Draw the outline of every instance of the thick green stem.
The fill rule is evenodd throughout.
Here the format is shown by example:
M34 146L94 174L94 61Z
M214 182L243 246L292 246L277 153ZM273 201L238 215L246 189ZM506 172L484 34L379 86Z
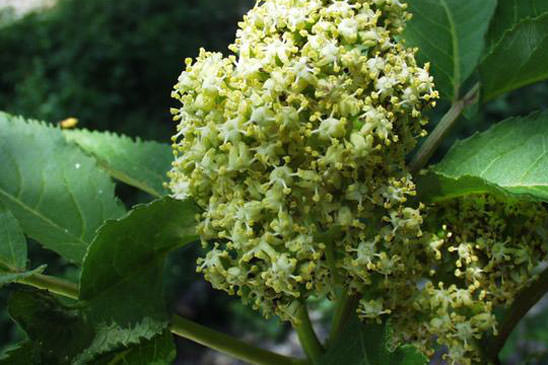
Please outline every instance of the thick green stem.
M180 336L201 344L210 348L229 355L240 360L253 364L263 365L307 364L307 361L283 356L263 349L257 348L239 340L188 320L179 316L173 316L172 323L170 329L173 334Z
M345 293L341 293L343 294L337 299L335 311L333 318L329 335L329 344L333 344L336 340L356 309L359 301L359 297L355 295L350 296Z
M499 353L502 349L508 337L519 322L527 313L548 291L548 269L545 269L532 283L518 294L513 303L506 313L499 327L498 335L494 337L489 341L486 352L487 360L497 363Z
M479 84L476 84L463 98L454 102L448 112L443 117L416 153L409 165L409 169L413 172L416 172L425 167L429 160L440 145L467 106L474 103L478 96Z
M169 330L175 335L183 337L234 357L252 364L263 365L286 365L307 364L308 362L304 360L288 357L255 347L235 338L208 328L178 316L174 316ZM78 299L79 292L77 284L61 279L41 274L36 274L18 281L19 283L46 290L59 295L73 299Z
M313 365L318 363L323 352L323 348L316 335L313 328L311 323L306 305L303 302L298 309L297 318L298 324L294 326L303 349L307 356L312 361Z

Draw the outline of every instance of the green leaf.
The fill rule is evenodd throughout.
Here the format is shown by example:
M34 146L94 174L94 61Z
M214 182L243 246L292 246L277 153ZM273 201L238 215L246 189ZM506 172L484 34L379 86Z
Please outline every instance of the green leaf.
M166 174L170 167L173 157L169 145L150 141L135 140L126 136L105 132L93 132L86 130L67 130L63 132L67 139L75 143L88 153L95 157L99 163L110 175L119 180L158 197L167 195L168 191L163 185L166 180Z
M390 342L390 330L387 325L371 324L363 325L357 318L353 318L334 345L330 347L320 362L320 365L347 364L358 365L427 365L428 359L416 349L409 345L400 346L394 351L389 351L388 347Z
M128 353L143 347L147 347L151 342L154 343L158 338L158 334L164 332L165 328L164 323L146 318L139 323L133 326L127 328L123 328L113 323L108 325L100 324L96 329L96 335L89 347L86 349L73 361L78 364L84 364L93 361L95 365L98 358L102 358L103 360L115 358L121 355L123 359ZM164 356L159 353L161 361ZM171 335L168 339L172 342Z
M5 285L31 276L44 271L47 265L43 265L31 271L26 271L27 255L27 242L17 220L9 210L0 203L0 287Z
M19 270L25 270L27 258L27 242L17 220L9 210L0 203L0 271L3 266L6 269L18 271Z
M504 33L501 39L490 48L480 67L480 72L483 88L483 102L488 101L502 94L516 89L548 78L548 12L538 18L528 18L518 23L508 31Z
M506 32L510 32L516 25L529 18L536 18L544 14L548 13L548 2L544 0L498 0L498 4L487 34L487 54L500 42Z
M548 201L548 111L524 117L511 118L495 125L485 132L477 133L469 138L455 144L441 162L432 168L430 174L418 183L420 193L435 201L473 193L479 193L488 192L498 194L510 194L524 198Z
M32 290L14 292L8 300L8 311L11 317L20 325L34 345L39 355L42 364L71 364L70 360L91 342L93 335L93 331L84 321L77 310L68 308L44 291Z
M41 243L46 247L75 262L80 262L97 229L106 219L120 217L124 212L124 208L114 196L114 185L107 174L96 166L95 161L75 146L67 142L59 129L36 121L29 121L0 112L0 202L4 203L17 219L26 234Z
M171 334L160 323L149 320L145 320L139 325L124 329L114 324L95 328L83 312L80 304L72 308L62 304L47 292L32 289L16 292L10 298L8 304L9 313L28 335L28 341L6 353L0 364L71 364L75 365L86 364L172 364L175 357L175 350Z
M107 222L99 231L89 249L84 261L80 283L80 297L85 303L89 317L95 323L108 326L111 322L123 328L132 328L146 320L158 321L167 325L167 315L163 296L162 283L165 256L171 250L194 241L198 238L195 229L195 216L197 209L192 202L164 198L145 205L139 205L121 219Z
M173 364L176 356L176 352L171 333L165 330L163 334L142 341L138 344L132 345L127 348L120 351L104 355L93 361L93 365L116 365L120 364L143 365L168 365Z
M408 0L409 10L414 16L408 24L403 35L408 45L419 48L418 59L421 63L430 62L432 75L442 98L453 100L458 99L461 86L474 71L480 60L484 45L484 38L496 6L496 0L469 0L464 2L460 0Z
M0 365L28 365L41 364L40 354L36 346L30 341L27 341L17 344L6 351L0 358Z

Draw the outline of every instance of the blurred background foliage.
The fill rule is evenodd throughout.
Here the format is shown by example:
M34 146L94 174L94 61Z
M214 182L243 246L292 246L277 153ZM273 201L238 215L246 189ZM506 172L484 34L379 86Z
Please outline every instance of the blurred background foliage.
M79 127L117 132L167 142L174 129L168 110L174 104L170 97L171 89L184 66L184 58L196 56L200 47L226 53L228 44L233 41L238 21L254 0L60 0L50 8L20 16L8 9L0 10L0 110L54 123L69 117L79 118ZM288 328L275 320L265 321L238 301L212 289L194 273L194 261L199 248L187 248L172 254L166 269L169 273L166 288L172 308L190 318L284 352L293 351ZM548 109L548 82L528 87L494 101L478 112L470 111L468 119L464 118L435 158L441 157L455 139L465 137L509 116L527 114L534 110ZM530 361L539 364L547 360L548 326L547 305L539 305L521 324L504 351L504 357L510 365ZM179 343L181 358L179 364L228 364L233 362L210 352L197 345L185 341ZM36 245L31 245L31 257L34 264L48 263L48 272L62 274L75 280L78 274L76 269L52 254L44 252ZM0 314L0 350L21 336L1 309ZM148 198L136 191L122 186L119 191L126 204L130 205ZM325 303L317 303L318 321L329 308ZM0 293L0 308L5 308L7 290ZM439 120L437 113L433 113L432 120Z
M0 34L0 68L2 72L0 79L0 109L53 122L69 117L78 117L82 126L93 129L122 131L127 134L167 140L171 132L169 110L171 89L184 65L184 58L196 56L200 47L223 52L233 39L238 20L251 1L241 0L60 0L54 7L27 15L13 22L5 22Z

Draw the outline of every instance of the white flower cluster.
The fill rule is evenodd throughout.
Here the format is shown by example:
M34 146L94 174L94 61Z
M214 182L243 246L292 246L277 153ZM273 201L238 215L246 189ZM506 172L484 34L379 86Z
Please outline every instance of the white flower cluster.
M215 287L237 294L267 315L274 313L287 320L294 320L296 305L311 294L330 294L332 276L339 270L347 271L357 289L369 284L371 272L386 275L404 271L402 257L410 248L401 247L409 238L419 236L421 218L418 208L405 207L406 197L415 193L404 167L404 156L413 148L425 122L420 111L438 97L427 69L416 66L414 50L405 48L395 40L408 16L402 3L396 0L329 1L325 0L261 0L244 18L231 49L236 54L225 59L221 54L202 51L196 61L187 60L187 68L180 76L173 95L183 106L173 111L176 120L180 120L174 146L176 157L171 174L171 188L177 198L192 196L204 210L198 229L208 252L198 263L199 269ZM359 265L367 262L367 271ZM329 230L330 240L323 239Z

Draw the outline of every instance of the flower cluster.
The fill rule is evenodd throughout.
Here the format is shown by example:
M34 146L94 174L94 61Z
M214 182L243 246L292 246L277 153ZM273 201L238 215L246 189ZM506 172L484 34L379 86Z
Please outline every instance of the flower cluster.
M399 0L262 0L243 18L230 57L202 50L195 61L188 59L172 95L182 104L172 111L178 124L174 141L175 160L170 174L172 194L178 198L192 197L203 209L198 228L206 252L198 261L198 269L214 287L236 295L264 313L297 323L298 307L310 296L333 295L334 284L342 285L347 292L362 296L357 314L365 320L390 320L399 335L394 341L414 343L428 354L439 344L447 345L449 361L465 364L478 357L477 339L489 330L496 331L493 306L509 303L517 291L526 285L543 254L542 233L537 229L547 216L541 205L520 203L505 204L492 197L476 196L427 207L413 199L415 188L404 159L424 134L422 110L434 104L437 97L427 66L417 67L413 51L397 41L409 14Z
M535 270L546 255L545 244L548 234L546 227L548 216L546 209L539 203L509 201L507 196L504 200L492 196L476 195L452 200L429 208L425 216L423 248L413 253L422 269L417 281L407 283L417 289L410 291L390 292L387 297L393 301L391 320L402 343L412 342L427 353L432 354L436 343L448 347L447 359L453 364L470 364L474 361L480 361L481 351L477 341L487 333L496 334L496 321L493 311L496 305L508 306L519 291L534 279Z
M386 276L405 272L403 258L413 249L401 246L420 235L420 207L406 206L407 197L414 194L414 186L405 170L404 158L424 133L421 111L438 97L427 68L417 67L413 49L407 49L395 40L408 16L402 3L396 0L261 0L244 18L231 49L236 54L228 57L202 50L195 62L188 60L186 69L180 76L173 94L183 105L173 111L176 120L180 120L174 146L176 157L171 174L171 188L177 198L192 196L204 210L198 228L208 253L198 261L198 268L215 287L237 294L267 315L273 314L294 322L296 307L311 294L329 294L334 273L342 270L352 278L352 286L360 290L371 281L373 273Z

